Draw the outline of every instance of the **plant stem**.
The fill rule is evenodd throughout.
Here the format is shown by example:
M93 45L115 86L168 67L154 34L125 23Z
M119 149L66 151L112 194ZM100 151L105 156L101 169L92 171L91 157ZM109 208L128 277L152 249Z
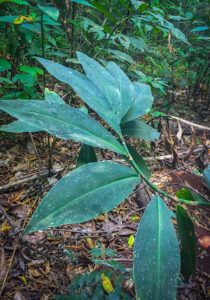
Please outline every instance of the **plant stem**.
M48 152L48 166L49 176L51 176L52 162L52 155L50 139L50 135L48 132L47 136ZM41 40L42 54L43 58L45 58L45 54L44 39L44 30L43 17L43 13L41 10ZM45 71L44 70L43 83L43 88L45 92L46 82Z
M175 201L177 201L178 200L174 197L170 195L166 192L160 190L160 189L150 182L150 181L142 172L132 157L128 149L125 141L123 137L121 135L120 137L121 141L124 148L126 152L130 163L136 171L146 183L152 190L162 195L163 196L167 197L172 200Z

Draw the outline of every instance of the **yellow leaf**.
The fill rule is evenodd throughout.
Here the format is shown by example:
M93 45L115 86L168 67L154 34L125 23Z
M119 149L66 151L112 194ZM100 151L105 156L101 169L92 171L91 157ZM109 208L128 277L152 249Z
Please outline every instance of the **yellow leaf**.
M129 248L132 248L134 243L135 238L133 234L129 236L128 240L127 244L128 243Z
M27 285L27 281L25 277L23 276L24 275L20 276L20 278L24 284L25 285Z
M11 226L7 224L7 223L6 219L1 225L0 228L0 232L2 232L9 231L11 228Z
M13 21L13 24L19 25L17 24L22 24L25 18L25 17L21 15L22 16L20 16Z
M96 247L95 243L94 242L91 238L87 238L86 240L90 249L92 249Z
M130 218L131 221L139 221L140 220L140 216L136 215L132 215Z
M103 289L106 291L104 292L110 293L114 291L113 285L112 284L109 278L103 273L101 274L101 278Z

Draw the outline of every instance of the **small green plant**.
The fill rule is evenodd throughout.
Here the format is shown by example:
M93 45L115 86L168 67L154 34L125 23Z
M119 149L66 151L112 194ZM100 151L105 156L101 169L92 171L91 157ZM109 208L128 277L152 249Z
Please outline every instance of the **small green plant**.
M15 132L45 131L62 139L70 139L89 146L85 150L90 157L90 161L86 160L80 166L63 177L45 196L37 208L25 230L25 234L55 226L85 222L111 210L122 202L143 179L153 191L154 195L141 220L135 237L134 252L134 267L133 274L136 291L136 297L145 300L153 299L160 300L164 299L169 300L176 299L176 293L180 269L179 243L171 220L174 216L160 196L166 196L173 199L170 195L159 189L150 182L150 172L143 159L125 140L126 136L152 141L159 137L159 133L139 118L150 111L153 101L153 97L149 85L137 82L131 82L124 72L114 62L108 62L105 69L98 62L82 53L77 53L78 60L85 71L86 75L74 70L42 58L38 58L39 62L56 78L70 85L86 104L100 116L113 130L113 134L86 113L78 109L65 104L59 96L53 97L53 101L46 100L42 101L31 100L23 101L16 100L10 101L0 100L0 109L19 119L8 126L12 126ZM96 155L89 155L90 151L94 151L93 147L108 149L116 153L126 160L128 164L121 164L111 161L104 161L96 162ZM180 220L187 217L187 225L191 221L183 207L177 211L179 222L182 226L182 230L185 234L185 240L191 237L187 229ZM4 126L1 130L5 130Z

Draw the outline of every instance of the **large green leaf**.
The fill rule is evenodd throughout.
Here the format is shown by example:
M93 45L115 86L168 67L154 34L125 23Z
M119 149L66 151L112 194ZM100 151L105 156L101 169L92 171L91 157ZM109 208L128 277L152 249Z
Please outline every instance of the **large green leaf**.
M3 72L8 70L11 69L11 64L8 60L2 59L0 59L0 72Z
M27 123L17 120L6 125L0 126L0 131L16 133L31 132L39 132L40 130L40 128L38 128ZM45 91L45 100L46 102L54 104L54 103L61 104L65 104L65 102L59 95L52 91L46 88Z
M112 49L106 49L107 51L108 52L114 55L113 56L113 57L121 61L125 61L131 64L135 64L135 62L131 56L126 53L123 52L118 50Z
M64 139L71 139L93 146L112 150L121 154L125 154L123 147L119 143L109 132L96 121L84 113L67 105L53 104L43 101L29 100L25 101L15 100L10 101L4 100L0 100L0 108L20 120L47 132Z
M124 73L117 65L113 63L109 63L108 68L109 66L109 71L98 63L96 60L92 59L83 53L77 52L78 61L82 64L84 70L88 77L97 87L105 96L108 101L113 109L116 117L119 123L132 104L133 98L132 100L133 94L133 86L129 79Z
M73 2L87 6L93 7L93 5L92 4L85 0L72 0L72 2Z
M196 260L196 240L193 223L187 212L181 205L177 206L177 218L178 232L181 242L181 272L185 280L188 281L191 275L195 272Z
M0 0L0 4L3 3L9 2L18 4L19 5L29 5L28 1L18 0Z
M84 75L70 68L68 68L60 64L52 62L48 60L42 58L38 58L38 61L46 68L49 73L59 80L68 84L72 87L77 94L81 97L83 101L87 103L87 105L99 114L116 132L120 133L120 128L115 115L112 107L109 102L101 91L95 86L93 82ZM97 75L100 76L100 74Z
M51 18L56 21L58 20L59 15L59 11L58 9L54 7L46 6L37 5L37 6L42 12L46 14Z
M155 129L148 125L142 121L136 120L134 120L129 122L121 124L122 134L125 135L132 137L143 139L147 141L152 141L159 138L159 132Z
M97 162L97 158L94 148L92 146L86 145L84 145L86 144L82 145L80 150L79 155L77 159L77 167L79 167L85 164L93 162Z
M13 122L12 122L6 125L4 125L0 126L0 131L7 132L15 133L32 132L36 132L41 131L40 128L38 128L25 122L18 120Z
M27 233L39 230L45 229L51 226L59 226L63 224L71 224L83 222L94 218L103 213L108 212L124 200L132 191L135 186L140 180L139 176L128 167L112 162L98 162L86 164L70 172L57 183L48 193L43 199L34 214L25 232Z
M135 240L134 253L134 278L137 296L141 299L146 300L175 300L180 268L179 246L175 230L172 224L170 211L159 196L155 196L149 205L148 205L139 225Z
M121 69L118 65L113 62L109 62L107 65L107 69L112 75L116 80L116 84L119 92L118 93L119 100L117 101L119 104L120 117L120 121L125 115L131 106L134 100L134 86L133 84L127 76Z
M134 82L134 100L132 105L127 113L123 119L123 122L127 122L131 120L135 119L149 112L152 106L154 99L152 95L150 86L142 83L136 82Z

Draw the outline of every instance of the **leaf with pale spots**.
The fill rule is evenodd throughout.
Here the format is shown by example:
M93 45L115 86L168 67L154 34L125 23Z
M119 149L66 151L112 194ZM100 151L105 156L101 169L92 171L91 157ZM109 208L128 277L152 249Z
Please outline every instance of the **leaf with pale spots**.
M86 164L70 172L57 183L48 193L43 199L34 214L25 232L28 233L35 231L66 224L73 224L87 221L96 217L101 214L108 212L123 201L132 191L136 185L141 181L138 175L128 167L112 162L97 162Z
M134 250L134 281L135 283L137 296L141 299L148 300L176 300L176 292L180 269L180 263L179 246L175 230L172 224L171 217L171 213L163 201L159 196L155 196L148 206L140 222L135 239Z
M25 101L15 100L0 100L0 108L20 120L58 137L66 140L71 139L75 141L80 142L93 146L111 150L120 154L125 154L125 151L116 138L109 133L102 125L81 111L68 105L63 105L55 103L53 105L46 101L29 100Z

